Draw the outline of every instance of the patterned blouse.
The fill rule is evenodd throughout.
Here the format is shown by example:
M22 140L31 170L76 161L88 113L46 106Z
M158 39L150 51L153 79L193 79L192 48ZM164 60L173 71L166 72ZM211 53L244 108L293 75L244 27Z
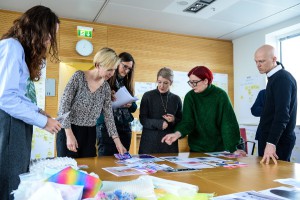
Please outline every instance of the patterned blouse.
M103 108L104 119L108 132L110 136L118 136L115 125L112 111L111 98L111 90L109 85L107 81L104 81L102 85L94 93L90 92L86 78L84 72L79 70L75 72L66 86L62 97L60 103L58 115L59 117L68 112L71 111L67 118L62 122L63 128L71 128L71 124L79 126L95 126L97 118L99 117Z

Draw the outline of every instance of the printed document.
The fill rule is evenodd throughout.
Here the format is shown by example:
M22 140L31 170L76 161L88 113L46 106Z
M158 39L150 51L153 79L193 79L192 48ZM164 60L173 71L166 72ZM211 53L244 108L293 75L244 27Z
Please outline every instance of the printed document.
M112 105L113 110L114 108L118 108L124 105L138 100L138 98L137 97L133 97L128 91L124 85L123 87L122 87L115 93L116 99L116 101L114 101L113 100Z

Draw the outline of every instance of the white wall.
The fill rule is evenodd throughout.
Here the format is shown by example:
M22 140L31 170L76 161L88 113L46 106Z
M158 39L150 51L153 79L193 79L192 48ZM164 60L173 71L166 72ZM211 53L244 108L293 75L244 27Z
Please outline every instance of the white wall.
M258 125L259 119L251 115L250 109L256 97L259 90L265 88L266 82L266 76L259 74L254 61L254 54L257 48L266 43L266 35L270 34L274 32L278 32L278 30L285 29L289 27L294 27L300 24L300 16L292 19L264 29L248 35L241 37L237 39L233 40L233 51L234 59L233 57L234 71L234 106L237 118L240 124L251 125ZM245 101L241 96L245 95L243 90L241 86L249 76L253 77L258 81L254 81L260 89L252 89L253 94L249 94L249 102ZM268 44L274 45L268 38Z
M234 107L238 121L243 128L246 125L257 125L260 118L252 117L250 109L255 99L257 94L251 94L255 96L255 97L251 103L247 103L244 99L240 97L244 95L241 85L245 80L245 78L254 77L257 79L256 83L260 89L265 88L266 82L266 76L259 74L254 61L254 54L257 48L264 44L277 45L273 42L272 37L276 40L276 34L284 34L287 29L293 30L297 29L300 30L300 17L298 17L284 22L264 29L248 35L244 36L233 41L234 81ZM297 126L295 130L297 139L296 144L293 150L291 161L300 163L300 126ZM247 136L250 140L254 140L255 131L255 126L246 126L248 131ZM258 90L253 89L253 92L257 92Z

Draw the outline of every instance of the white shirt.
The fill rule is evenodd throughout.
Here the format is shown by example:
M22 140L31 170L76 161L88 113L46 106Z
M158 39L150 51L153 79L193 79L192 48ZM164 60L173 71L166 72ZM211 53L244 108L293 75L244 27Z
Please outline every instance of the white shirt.
M267 75L267 77L270 77L278 71L282 69L282 67L280 64L278 65L265 75Z

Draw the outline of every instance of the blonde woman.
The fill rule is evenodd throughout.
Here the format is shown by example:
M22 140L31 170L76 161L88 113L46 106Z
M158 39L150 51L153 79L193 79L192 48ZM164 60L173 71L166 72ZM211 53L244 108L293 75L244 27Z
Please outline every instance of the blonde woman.
M135 68L135 63L134 59L132 55L126 52L122 52L119 56L121 61L114 74L108 81L112 90L113 94L119 90L123 85L127 89L132 96L134 96L133 81L134 72ZM122 107L113 109L113 114L118 134L119 132L120 139L125 148L129 151L130 147L132 132L130 123L133 119L132 113L136 111L138 105L134 102L123 105ZM113 155L119 151L113 146L114 142L108 133L105 125L103 113L97 120L96 130L97 132L97 138L98 156L104 156ZM112 100L116 99L114 94Z
M173 82L173 71L169 68L164 67L159 70L157 74L157 89L152 90L145 93L142 98L141 102L139 119L143 127L141 139L139 149L139 154L162 153L178 153L178 143L177 141L170 145L165 143L161 143L162 138L169 133L174 131L174 127L181 121L182 117L182 103L180 97L170 92L170 87Z
M86 157L96 157L96 150L95 146L96 142L96 121L102 111L103 111L105 123L107 127L109 135L113 140L119 153L123 154L126 150L123 146L119 138L114 122L111 103L111 90L107 81L113 74L120 62L119 58L115 51L109 48L102 48L94 57L94 68L87 71L77 71L72 77L65 88L64 93L61 99L59 110L59 116L64 114L70 112L66 119L62 122L63 128L57 136L57 156L66 156L75 158Z

